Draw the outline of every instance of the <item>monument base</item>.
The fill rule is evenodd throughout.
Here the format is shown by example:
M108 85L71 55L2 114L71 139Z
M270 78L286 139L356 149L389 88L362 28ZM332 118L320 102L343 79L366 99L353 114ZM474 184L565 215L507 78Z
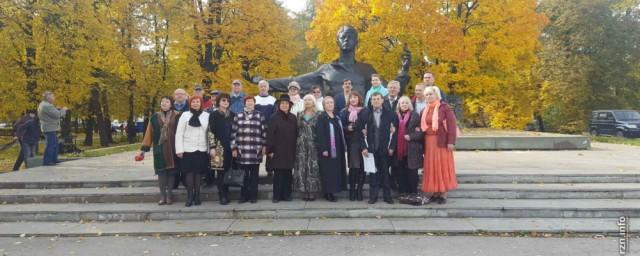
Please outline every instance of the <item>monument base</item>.
M456 144L456 150L587 150L591 148L591 142L590 137L581 135L574 135L547 133L518 131L489 130L484 129L464 129Z

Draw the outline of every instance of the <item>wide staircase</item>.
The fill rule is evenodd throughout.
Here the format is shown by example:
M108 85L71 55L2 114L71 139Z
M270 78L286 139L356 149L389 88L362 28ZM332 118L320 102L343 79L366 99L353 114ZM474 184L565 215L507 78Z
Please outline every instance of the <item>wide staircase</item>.
M258 203L238 204L239 188L231 188L231 203L225 206L218 204L216 186L202 189L202 206L184 207L186 193L182 187L174 192L176 203L170 206L158 206L159 194L155 179L151 176L136 179L106 178L95 180L0 180L0 236L90 236L113 235L224 234L262 234L381 233L469 234L590 235L618 235L623 224L638 228L640 217L640 174L622 174L611 170L600 173L544 174L529 173L499 174L471 172L459 172L459 188L449 194L449 201L444 205L434 204L415 206L400 204L387 204L381 201L374 205L366 204L368 192L365 187L365 201L348 201L346 192L340 193L338 202L328 202L320 198L312 202L301 201L301 194L294 193L294 200L290 202L271 203L271 183L267 177L261 178Z

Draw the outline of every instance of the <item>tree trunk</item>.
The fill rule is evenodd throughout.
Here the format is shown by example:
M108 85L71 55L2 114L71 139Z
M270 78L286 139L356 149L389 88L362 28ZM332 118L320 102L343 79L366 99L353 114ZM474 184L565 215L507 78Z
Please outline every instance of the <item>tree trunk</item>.
M84 121L84 127L85 137L83 145L86 146L92 146L93 144L93 135L95 123L95 118L93 115L89 115Z

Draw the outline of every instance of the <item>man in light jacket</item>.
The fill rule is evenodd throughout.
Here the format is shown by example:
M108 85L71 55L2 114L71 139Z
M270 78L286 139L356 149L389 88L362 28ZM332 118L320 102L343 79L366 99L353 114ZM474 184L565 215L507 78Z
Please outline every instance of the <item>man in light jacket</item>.
M48 166L56 165L58 162L58 156L59 146L56 133L60 130L60 119L66 115L67 107L58 108L54 105L55 101L55 97L52 92L46 91L43 96L43 100L38 107L38 115L40 122L41 129L45 136L46 140L46 145L43 158L43 165Z

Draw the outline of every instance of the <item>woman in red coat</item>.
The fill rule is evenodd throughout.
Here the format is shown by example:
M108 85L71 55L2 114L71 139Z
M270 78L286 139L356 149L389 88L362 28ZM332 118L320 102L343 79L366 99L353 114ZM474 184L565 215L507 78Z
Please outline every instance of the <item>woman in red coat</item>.
M425 132L425 147L423 172L422 191L428 193L433 193L428 202L436 202L440 204L446 203L447 192L456 188L458 184L456 177L453 154L457 130L455 115L446 103L441 103L439 88L433 87L427 87L424 92L428 105L422 112L421 123L421 130Z

